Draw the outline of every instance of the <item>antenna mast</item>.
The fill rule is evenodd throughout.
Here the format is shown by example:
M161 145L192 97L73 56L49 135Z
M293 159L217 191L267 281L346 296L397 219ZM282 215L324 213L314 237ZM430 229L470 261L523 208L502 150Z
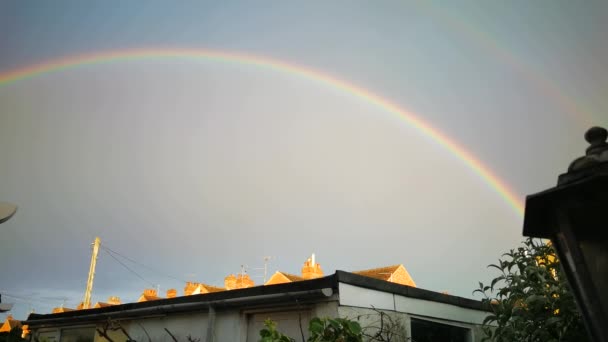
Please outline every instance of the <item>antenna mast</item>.
M263 279L264 279L263 283L265 284L267 279L267 268L269 260L273 257L269 256L265 256L264 259L264 275Z
M92 254L89 273L86 287L84 299L83 304L83 309L86 309L90 308L91 295L93 286L94 275L95 273L96 263L100 245L100 238L96 237L92 245Z

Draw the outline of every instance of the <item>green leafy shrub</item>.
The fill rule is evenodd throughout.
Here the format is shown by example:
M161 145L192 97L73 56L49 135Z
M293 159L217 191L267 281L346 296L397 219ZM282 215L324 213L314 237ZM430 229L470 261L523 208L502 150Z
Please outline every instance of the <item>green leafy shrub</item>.
M359 323L351 320L340 318L330 319L332 318L313 318L310 322L309 326L310 336L307 342L362 342L362 329Z
M281 333L277 329L277 323L269 319L265 319L264 324L265 328L260 331L260 335L261 337L260 342L294 342L295 340Z
M487 267L500 271L498 277L494 278L489 285L479 284L479 288L473 292L483 294L483 300L493 311L484 321L485 340L500 342L523 341L587 341L587 335L578 309L552 246L539 240L527 239L522 246L503 254L503 258L498 260L498 264L492 264Z
M330 318L313 318L309 324L309 330L310 336L306 342L362 342L362 329L359 323L351 320L339 318L334 319ZM264 322L265 328L260 331L260 342L295 342L294 339L283 334L277 330L277 324L269 319Z

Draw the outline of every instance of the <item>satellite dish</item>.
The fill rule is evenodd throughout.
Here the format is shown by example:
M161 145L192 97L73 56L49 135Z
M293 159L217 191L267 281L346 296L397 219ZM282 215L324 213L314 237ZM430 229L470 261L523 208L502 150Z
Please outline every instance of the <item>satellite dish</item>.
M12 303L0 303L0 313L10 311L12 309L13 305Z
M13 204L4 202L0 202L0 224L3 223L9 219L14 215L17 210L17 206Z
M10 311L12 309L13 305L12 303L2 303L1 300L1 293L0 296L0 313Z

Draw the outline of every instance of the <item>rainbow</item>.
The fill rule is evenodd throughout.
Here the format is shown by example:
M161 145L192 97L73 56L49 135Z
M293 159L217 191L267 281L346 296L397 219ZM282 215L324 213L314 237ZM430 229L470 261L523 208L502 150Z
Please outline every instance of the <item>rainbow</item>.
M483 48L495 58L511 68L519 75L525 79L545 96L553 101L558 107L562 109L578 124L583 128L591 127L596 118L592 110L580 104L560 90L557 86L534 68L526 64L522 59L501 44L485 30L472 24L470 21L453 11L449 11L444 7L429 1L419 2L419 8L429 11L436 20L438 24L448 26L451 31L460 32L472 42Z
M523 216L524 206L519 196L488 167L462 146L412 112L408 111L368 90L339 79L325 73L303 66L265 57L242 53L215 50L197 49L166 49L142 49L120 50L72 56L12 70L0 74L0 87L22 80L45 74L57 72L75 67L132 60L169 58L200 59L208 61L231 63L253 66L272 70L296 76L326 85L356 97L400 118L405 122L440 145L463 162L500 196L515 212L519 217Z

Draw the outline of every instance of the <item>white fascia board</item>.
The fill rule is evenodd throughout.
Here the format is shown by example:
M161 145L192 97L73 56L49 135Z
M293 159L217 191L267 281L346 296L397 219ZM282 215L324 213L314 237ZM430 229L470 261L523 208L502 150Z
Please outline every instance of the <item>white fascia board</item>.
M350 306L366 308L373 308L385 310L395 310L394 294L351 285L339 282L338 287L339 285L339 301L341 306Z
M395 295L395 305L396 311L422 316L431 317L453 321L474 324L482 324L483 320L491 313L483 311L465 308L454 305L418 299L399 295Z

